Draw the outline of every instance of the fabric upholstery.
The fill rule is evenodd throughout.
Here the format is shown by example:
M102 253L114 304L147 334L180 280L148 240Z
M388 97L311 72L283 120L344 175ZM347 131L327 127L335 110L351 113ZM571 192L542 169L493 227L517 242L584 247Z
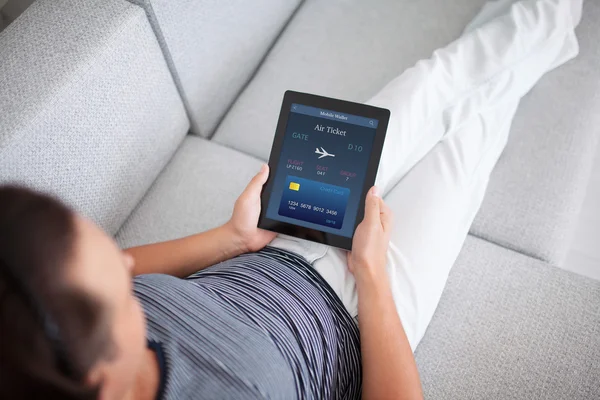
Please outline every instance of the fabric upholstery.
M172 64L174 75L180 84L181 91L188 108L192 126L192 132L208 138L237 95L248 81L300 2L300 0L261 0L247 1L241 0L229 1L205 0L129 0L145 8L157 34L167 58Z
M430 0L416 2L384 0L369 2L335 0L326 2L306 0L268 56L253 80L240 96L215 133L214 141L267 160L284 91L290 89L314 93L356 101L366 101L390 80L420 59L429 57L431 52L456 38L481 7L483 1L464 0L449 2ZM570 232L577 216L599 134L600 114L596 111L600 106L600 53L594 45L600 38L595 22L600 19L600 2L587 0L578 32L581 43L581 54L575 60L548 74L522 102L512 130L510 142L492 177L488 194L472 230L474 234L545 260L560 264L568 248Z
M220 225L229 219L235 201L250 180L260 169L262 163L255 158L195 136L189 134L171 161L117 235L117 240L121 246L126 247L173 239L201 232Z
M175 151L189 127L185 112L159 47L144 13L140 8L119 0L38 0L0 35L0 183L14 182L55 194L111 233L115 233Z
M427 399L600 399L600 293L600 282L549 266L545 263L474 237L470 235L450 275L439 305L424 337L416 351L416 358Z

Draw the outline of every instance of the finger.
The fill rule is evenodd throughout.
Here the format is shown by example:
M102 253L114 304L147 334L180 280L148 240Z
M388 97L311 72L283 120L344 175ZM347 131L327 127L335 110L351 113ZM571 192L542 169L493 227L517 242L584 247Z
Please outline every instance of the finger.
M385 232L387 232L391 231L393 222L393 214L389 206L385 203L383 199L380 199L380 213L381 223Z
M365 204L365 211L364 220L368 222L375 222L380 223L380 198L377 192L377 187L373 186L369 191L366 197Z
M246 191L251 191L253 192L260 191L267 180L269 173L269 168L267 164L263 164L260 171L255 175L246 187Z

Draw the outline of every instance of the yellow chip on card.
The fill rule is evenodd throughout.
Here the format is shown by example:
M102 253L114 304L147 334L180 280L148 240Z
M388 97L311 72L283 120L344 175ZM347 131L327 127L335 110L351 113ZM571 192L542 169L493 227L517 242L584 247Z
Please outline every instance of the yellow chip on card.
M300 184L295 182L290 182L289 187L290 190L299 191L300 188Z

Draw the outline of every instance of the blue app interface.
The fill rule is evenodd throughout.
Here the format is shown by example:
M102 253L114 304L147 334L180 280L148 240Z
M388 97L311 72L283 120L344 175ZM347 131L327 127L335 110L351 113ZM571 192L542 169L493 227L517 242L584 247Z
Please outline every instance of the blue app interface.
M289 115L279 163L276 170L273 187L266 214L267 218L352 238L365 177L379 120L298 104L292 104Z

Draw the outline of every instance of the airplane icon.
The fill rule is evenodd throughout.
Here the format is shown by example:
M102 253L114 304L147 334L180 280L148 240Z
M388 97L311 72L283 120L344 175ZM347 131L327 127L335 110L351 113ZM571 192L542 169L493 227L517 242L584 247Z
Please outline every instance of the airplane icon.
M328 156L332 157L336 157L334 156L336 155L328 153L322 146L319 150L319 148L316 148L315 153L320 155L321 156L317 159L320 159Z

